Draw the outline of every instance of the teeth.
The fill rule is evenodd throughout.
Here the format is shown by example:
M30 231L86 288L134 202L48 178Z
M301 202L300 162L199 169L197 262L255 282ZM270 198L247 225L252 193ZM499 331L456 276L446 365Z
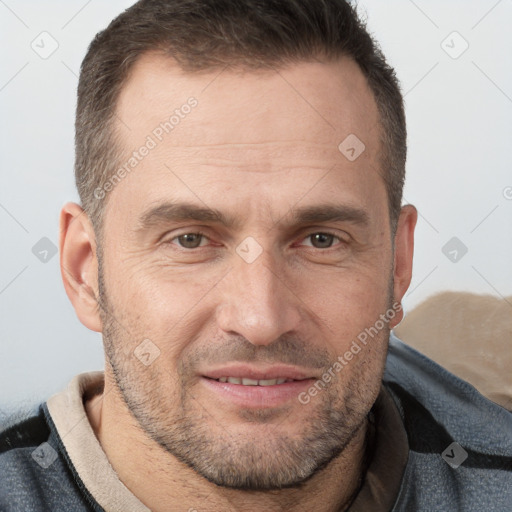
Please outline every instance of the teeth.
M259 385L264 386L276 385L278 382L278 379L269 379L265 380L261 380L259 381ZM279 380L283 380L284 379L279 379Z
M225 377L221 377L217 381L224 383L238 384L252 386L267 386L276 385L282 384L286 382L292 382L294 379L279 378L275 379L266 379L258 380L247 378Z

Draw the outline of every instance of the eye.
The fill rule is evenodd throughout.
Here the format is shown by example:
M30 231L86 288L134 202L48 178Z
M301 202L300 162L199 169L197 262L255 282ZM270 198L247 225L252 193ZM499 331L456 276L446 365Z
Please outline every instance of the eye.
M178 235L166 242L166 244L177 245L183 249L193 250L205 245L209 239L203 232L191 232L189 233L185 233ZM328 249L332 247L335 240L344 243L344 241L337 234L321 231L323 232L314 232L309 234L301 240L311 240L311 244L308 246L318 249ZM302 244L307 246L309 244Z
M176 240L178 241L180 246L185 249L193 249L198 248L201 244L201 239L207 239L206 235L200 232L196 232L194 233L185 233L177 236L171 239L168 243L172 243Z
M312 243L312 247L319 249L327 249L332 247L334 239L336 239L341 242L344 242L341 238L333 233L325 232L314 232L316 233L311 233L306 236L304 240L311 239Z

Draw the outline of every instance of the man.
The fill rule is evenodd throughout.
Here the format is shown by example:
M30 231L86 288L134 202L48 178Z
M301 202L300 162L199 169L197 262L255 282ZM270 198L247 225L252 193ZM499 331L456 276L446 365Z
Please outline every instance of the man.
M76 178L82 206L68 202L62 209L60 250L63 285L83 325L104 335L105 371L77 376L66 390L43 403L39 415L12 426L1 435L1 510L214 511L312 511L511 510L512 419L510 413L482 397L476 390L389 335L402 317L401 300L410 283L417 211L412 205L401 206L406 150L403 104L397 80L350 5L340 0L237 1L231 0L142 0L117 18L93 40L81 69L76 124Z

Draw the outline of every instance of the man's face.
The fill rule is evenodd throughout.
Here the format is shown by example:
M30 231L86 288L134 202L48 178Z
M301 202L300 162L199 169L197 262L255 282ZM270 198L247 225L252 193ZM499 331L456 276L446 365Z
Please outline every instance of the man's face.
M236 73L231 71L185 74L169 59L148 54L138 61L118 103L118 135L125 153L121 166L138 150L137 163L113 189L106 207L100 278L103 330L108 359L124 400L143 430L173 455L219 486L263 490L299 484L340 453L363 423L380 389L389 332L387 323L339 370L335 362L351 348L353 340L391 307L393 290L393 258L386 191L379 167L379 127L376 103L357 65L347 58L333 64L301 63L276 71ZM218 211L231 223L212 218L176 218L169 206L182 203ZM340 208L339 219L314 216L329 208ZM331 379L311 394L308 390L330 370ZM178 111L167 133L161 125ZM252 379L244 384L225 377ZM351 134L346 147L337 146Z

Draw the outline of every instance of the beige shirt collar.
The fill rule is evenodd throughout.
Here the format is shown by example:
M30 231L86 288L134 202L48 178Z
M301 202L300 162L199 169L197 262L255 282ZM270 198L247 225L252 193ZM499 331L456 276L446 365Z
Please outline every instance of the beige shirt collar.
M102 387L103 381L103 372L93 372L77 375L69 384L65 390L51 397L47 402L49 412L69 457L77 473L88 491L103 509L108 512L151 512L148 508L133 495L129 489L123 484L110 464L105 453L96 437L87 417L83 401L84 394L92 388Z

